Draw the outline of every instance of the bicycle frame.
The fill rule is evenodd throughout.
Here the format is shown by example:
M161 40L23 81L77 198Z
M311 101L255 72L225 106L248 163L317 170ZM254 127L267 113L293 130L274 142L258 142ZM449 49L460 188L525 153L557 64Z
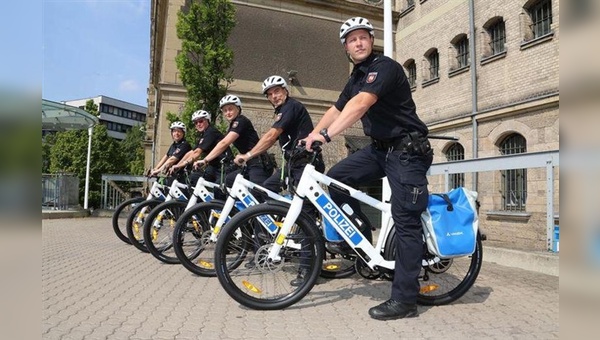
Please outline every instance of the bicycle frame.
M194 190L186 205L185 210L187 210L196 204L200 200L204 202L209 202L214 198L213 193L209 189L216 189L220 187L220 185L206 180L202 177L200 177L195 185ZM169 194L165 200L165 202L169 201L173 198L184 201L188 199L181 190L186 188L188 186L175 180L170 189ZM166 210L160 211L157 217L153 222L153 227L159 227Z
M281 260L279 253L284 245L293 225L301 213L304 198L308 199L318 210L321 214L342 237L355 251L358 256L372 269L379 267L393 270L396 262L389 260L385 260L381 254L385 243L393 224L391 217L391 204L380 201L371 197L362 191L354 189L319 172L309 163L305 168L294 195L287 215L279 231L279 235L269 252L268 259L276 262ZM328 187L332 186L344 191L351 197L372 207L382 212L385 222L382 227L375 247L371 244L359 230L357 226L343 213L341 208L336 204L322 188L323 183Z
M210 237L210 242L216 242L219 233L222 227L229 218L229 214L236 202L240 202L241 204L240 208L246 208L261 203L249 191L253 189L264 193L269 197L278 201L289 203L291 200L252 182L244 178L242 174L237 174L234 183L229 191L228 197L223 207ZM275 234L279 228L276 222L269 216L262 216L259 221L263 226L267 230L272 234Z

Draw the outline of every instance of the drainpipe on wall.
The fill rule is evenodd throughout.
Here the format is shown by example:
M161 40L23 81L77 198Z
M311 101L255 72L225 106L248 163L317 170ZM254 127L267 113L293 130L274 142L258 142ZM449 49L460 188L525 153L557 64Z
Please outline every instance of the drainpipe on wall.
M151 167L154 167L155 165L156 142L157 136L157 127L159 120L158 103L159 93L159 89L155 87L154 88L154 121L155 119L154 126L154 130L152 144L152 146Z
M384 55L393 59L393 35L392 28L393 30L392 19L392 9L391 0L384 0Z
M469 12L470 36L469 43L469 53L471 61L471 76L472 98L472 112L471 116L472 122L472 159L478 159L478 125L476 116L478 108L477 97L477 78L476 65L475 42L474 3L474 0L469 0ZM472 190L477 191L478 185L478 173L473 173L472 180Z

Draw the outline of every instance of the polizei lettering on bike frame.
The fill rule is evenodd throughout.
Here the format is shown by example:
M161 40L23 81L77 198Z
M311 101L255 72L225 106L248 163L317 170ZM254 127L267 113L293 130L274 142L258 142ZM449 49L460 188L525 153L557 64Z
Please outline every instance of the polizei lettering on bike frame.
M357 245L362 239L361 235L357 231L353 225L351 225L346 216L341 213L325 195L320 195L316 200L318 204L333 221L337 226L339 226L350 239L354 245Z
M264 215L260 215L262 216L258 216L258 218L265 227L272 233L274 233L277 229L277 227L271 217L272 216ZM243 204L247 207L253 206L257 204L256 203L249 194L248 196L243 197Z

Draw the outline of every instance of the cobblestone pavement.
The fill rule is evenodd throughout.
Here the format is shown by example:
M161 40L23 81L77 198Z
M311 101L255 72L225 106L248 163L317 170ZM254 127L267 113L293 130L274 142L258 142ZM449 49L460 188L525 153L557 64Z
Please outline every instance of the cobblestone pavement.
M458 301L450 305L434 307L419 306L420 317L416 318L383 322L371 319L367 312L368 308L388 299L391 282L366 280L357 275L347 279L321 280L304 299L288 309L279 311L255 311L239 305L224 292L217 279L195 276L180 265L167 265L119 240L113 233L110 218L83 218L42 220L42 314L41 333L43 339L396 339L546 339L559 338L559 277L547 275L485 262L474 287Z

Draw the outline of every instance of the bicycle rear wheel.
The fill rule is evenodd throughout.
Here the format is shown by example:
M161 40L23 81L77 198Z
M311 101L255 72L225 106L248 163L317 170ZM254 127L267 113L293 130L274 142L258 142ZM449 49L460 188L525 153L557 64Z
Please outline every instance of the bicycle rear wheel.
M475 251L471 256L458 257L449 259L441 259L429 253L425 244L422 268L419 276L420 288L417 298L417 304L432 306L449 304L455 301L464 295L474 284L481 268L483 259L481 238L478 232ZM386 252L385 258L392 260L394 259L395 246L393 241L395 236L394 230L392 230L388 238L387 245L392 249L391 253Z
M128 244L132 244L126 234L126 226L127 220L134 208L140 203L147 199L143 197L136 197L127 200L118 205L113 214L112 218L112 222L113 230L118 238L122 241Z
M235 215L221 230L216 246L215 255L216 274L225 291L236 301L249 308L263 310L273 310L286 308L301 300L313 287L321 271L324 249L322 237L311 219L301 215L293 226L291 232L283 242L283 247L279 253L280 259L276 261L267 261L268 254L278 235L272 235L263 228L258 221L270 220L278 224L284 219L289 207L277 205L261 204L246 209ZM243 256L246 251L249 255Z
M172 200L160 204L150 211L144 222L143 233L143 238L147 249L154 257L163 262L169 264L178 264L180 262L173 250L173 231L178 219L184 211L187 204L186 202L176 200Z
M132 211L127 220L126 227L127 235L132 245L141 251L148 252L148 250L144 243L143 234L143 228L144 222L147 216L151 210L163 201L157 200L146 200L146 201L139 203Z
M429 264L423 266L419 279L421 288L417 298L417 302L423 305L442 305L452 303L461 297L474 285L482 265L483 258L481 238L478 232L476 244L476 248L473 254L469 256L459 257L448 259L440 259L426 252L423 260Z
M181 264L187 269L196 275L212 277L216 275L214 263L214 254L216 242L211 242L210 237L213 232L215 225L223 209L224 202L219 200L211 200L213 201L198 204L183 213L178 220L173 233L173 245L174 251ZM230 217L239 211L234 207L229 213Z

